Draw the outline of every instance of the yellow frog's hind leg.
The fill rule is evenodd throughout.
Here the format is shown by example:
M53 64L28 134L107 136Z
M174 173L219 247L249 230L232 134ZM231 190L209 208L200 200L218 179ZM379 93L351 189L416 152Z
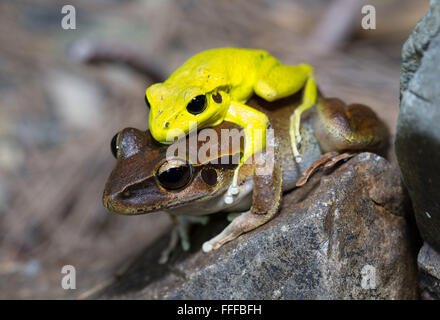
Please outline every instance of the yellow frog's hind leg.
M300 127L301 116L303 112L311 108L316 103L317 99L317 88L314 77L312 70L305 84L302 104L296 108L294 112L290 118L290 126L289 131L292 143L292 149L295 160L298 163L302 161L302 157L299 153L297 146L301 142Z
M290 133L293 153L297 162L301 162L302 160L297 147L301 140L300 131L300 126L301 114L315 104L317 97L317 87L315 82L313 66L302 64L295 66L283 65L274 58L274 60L270 60L262 66L261 78L257 80L254 89L255 93L269 102L283 98L293 94L304 88L303 99L302 103L295 111L292 115L290 121Z

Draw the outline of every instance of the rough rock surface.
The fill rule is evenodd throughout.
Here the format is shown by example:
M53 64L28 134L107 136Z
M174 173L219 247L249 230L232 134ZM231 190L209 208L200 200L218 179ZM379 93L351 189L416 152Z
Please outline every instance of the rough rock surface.
M420 274L420 281L421 297L424 299L440 299L440 254L432 248L425 242L418 255L418 263Z
M400 167L413 204L417 222L422 238L438 251L440 250L440 127L440 83L439 79L440 71L440 32L440 0L431 1L431 9L418 25L405 44L403 51L403 62L401 80L401 102L396 141L396 151Z
M428 262L429 258L439 257L434 254L426 255L426 248L440 252L440 127L440 54L440 0L431 0L430 10L416 27L404 46L402 53L403 62L401 76L401 100L396 139L396 153L403 177L411 198L419 231L426 243L419 256L419 266L421 270L421 288L428 287L432 290L438 290L432 296L440 297L440 290L438 285L440 281L439 272L430 273L428 278L425 271L426 265L435 265L436 261ZM426 283L432 279L431 285Z
M410 227L406 220L407 199L398 174L385 159L370 153L362 153L332 171L314 175L306 185L285 195L280 214L267 224L225 245L218 250L207 254L200 252L201 244L217 233L225 226L224 217L220 215L206 227L195 229L192 238L192 249L189 254L177 249L166 266L157 264L160 252L166 245L169 236L164 237L153 246L147 249L109 285L89 298L171 299L412 299L418 297L417 282L416 251Z

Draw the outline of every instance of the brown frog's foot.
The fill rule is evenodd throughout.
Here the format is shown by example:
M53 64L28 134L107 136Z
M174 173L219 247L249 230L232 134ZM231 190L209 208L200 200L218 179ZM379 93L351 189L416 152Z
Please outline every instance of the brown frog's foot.
M304 185L308 180L313 173L317 171L320 167L329 168L341 161L353 157L357 152L346 152L341 154L337 152L328 152L323 155L317 160L303 173L301 178L297 181L296 186L299 187Z
M190 242L189 233L191 225L197 223L204 225L208 224L209 218L208 216L178 216L170 215L173 220L174 224L171 235L170 240L167 247L161 252L161 255L158 261L159 264L164 264L168 261L171 254L175 249L180 239L181 244L183 251L188 251L190 248Z
M158 261L159 264L164 264L168 261L171 254L175 249L177 246L177 245L179 238L178 232L177 228L173 227L171 234L170 240L167 247L161 252L161 255Z
M215 237L208 241L203 244L202 249L205 252L209 252L215 250L219 248L226 243L237 238L242 234L252 230L267 222L271 218L271 214L260 215L254 213L250 210L242 213L237 217L219 234Z

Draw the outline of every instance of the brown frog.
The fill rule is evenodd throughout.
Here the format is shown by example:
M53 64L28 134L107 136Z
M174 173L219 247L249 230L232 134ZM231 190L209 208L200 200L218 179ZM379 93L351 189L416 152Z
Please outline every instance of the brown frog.
M172 235L169 247L163 253L161 262L165 262L169 254L180 238L184 249L189 249L188 222L206 221L206 215L222 211L236 214L235 218L220 234L203 244L203 251L208 252L215 249L245 233L262 225L274 217L279 209L282 193L296 187L303 185L314 171L323 166L330 167L360 151L375 151L383 145L386 132L382 123L368 106L357 104L345 105L340 99L319 97L317 103L304 117L301 133L302 138L301 151L303 162L297 163L292 152L289 130L290 117L301 102L299 94L274 102L268 102L255 96L247 103L252 107L266 114L270 122L269 129L273 129L273 139L269 139L266 148L241 167L238 182L240 191L231 201L227 191L233 181L234 173L243 152L243 143L230 143L230 139L206 139L208 129L210 138L213 133L221 137L224 133L238 132L241 127L226 121L213 128L207 128L181 139L171 146L176 150L187 150L177 157L169 156L169 146L156 142L148 131L127 128L116 134L112 141L112 149L117 160L116 166L107 181L103 196L103 204L110 211L126 215L135 215L161 211L169 213L177 223ZM203 158L191 156L191 152L203 150L209 150ZM191 138L195 143L191 151Z

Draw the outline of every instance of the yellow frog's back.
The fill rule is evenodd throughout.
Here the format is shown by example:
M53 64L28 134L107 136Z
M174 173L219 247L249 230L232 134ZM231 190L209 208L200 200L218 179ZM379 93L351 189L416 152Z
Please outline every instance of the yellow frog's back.
M203 87L205 91L210 91L222 86L228 87L233 97L242 100L247 100L253 92L253 88L263 62L269 57L274 59L269 53L263 50L253 49L231 48L217 48L200 52L189 59L168 78L165 83L172 86L183 84Z

